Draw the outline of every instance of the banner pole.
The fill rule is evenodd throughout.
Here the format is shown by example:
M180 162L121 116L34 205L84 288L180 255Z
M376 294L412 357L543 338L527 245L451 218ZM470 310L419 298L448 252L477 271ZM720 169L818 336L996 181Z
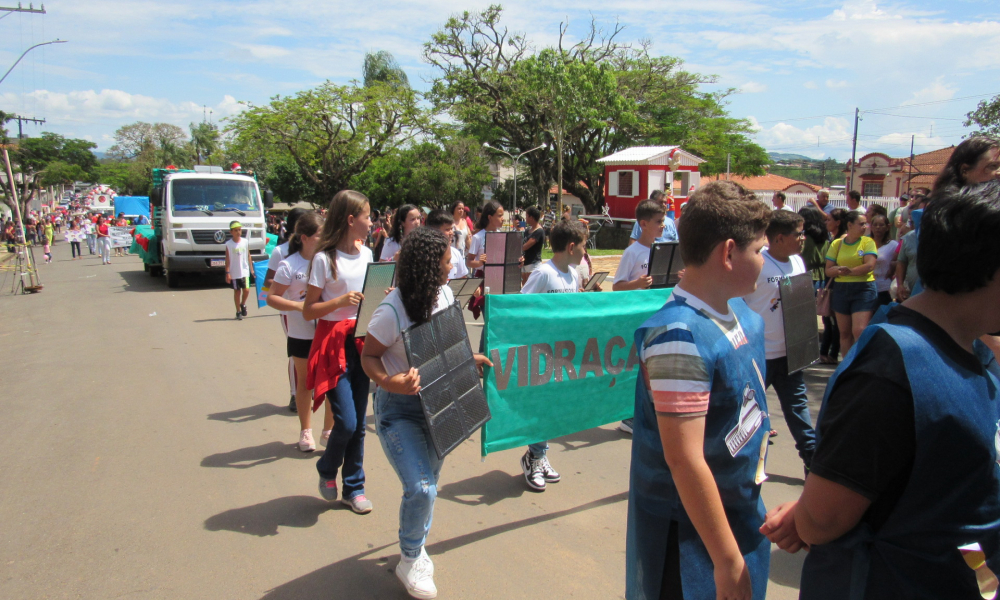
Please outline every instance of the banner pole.
M18 226L20 230L20 238L26 249L26 235L18 198L7 147L5 145L2 150L8 182L13 202L13 206ZM35 274L35 266L31 261L32 254L25 250L26 260L28 268L29 280L33 287L40 283Z

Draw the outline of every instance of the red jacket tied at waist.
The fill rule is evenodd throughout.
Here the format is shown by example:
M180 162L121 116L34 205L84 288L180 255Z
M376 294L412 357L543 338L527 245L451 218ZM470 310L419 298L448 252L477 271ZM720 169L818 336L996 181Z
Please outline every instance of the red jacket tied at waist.
M320 319L318 322L308 359L307 389L313 390L313 412L322 405L326 393L335 388L340 378L346 371L346 340L355 333L356 319L333 321ZM363 351L364 338L353 338L359 354Z

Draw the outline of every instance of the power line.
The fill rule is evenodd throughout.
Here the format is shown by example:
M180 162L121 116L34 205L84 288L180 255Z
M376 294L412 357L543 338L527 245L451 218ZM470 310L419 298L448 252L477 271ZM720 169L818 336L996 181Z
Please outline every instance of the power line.
M974 95L942 100L920 103L904 104L896 106L881 108L862 110L861 113L878 113L882 111L906 108L929 106L959 101L1000 95L1000 92L993 93ZM791 122L841 116L849 116L854 113L847 112L813 116L782 119L777 119L757 122L758 124L784 122ZM903 116L901 115L886 115L889 116Z

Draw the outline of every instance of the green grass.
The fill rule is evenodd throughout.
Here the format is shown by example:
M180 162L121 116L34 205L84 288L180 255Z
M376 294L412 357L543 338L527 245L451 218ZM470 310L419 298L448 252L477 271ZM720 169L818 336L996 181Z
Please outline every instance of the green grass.
M588 249L588 252L591 257L598 256L619 255L623 253L623 250L617 249ZM542 259L546 260L551 258L553 254L550 248L544 248L542 252Z

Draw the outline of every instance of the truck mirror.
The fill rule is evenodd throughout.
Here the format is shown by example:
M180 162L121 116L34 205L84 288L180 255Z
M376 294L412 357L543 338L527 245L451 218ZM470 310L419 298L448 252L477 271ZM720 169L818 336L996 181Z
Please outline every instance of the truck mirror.
M264 193L264 204L265 208L269 209L273 208L274 198L273 191L268 189Z

